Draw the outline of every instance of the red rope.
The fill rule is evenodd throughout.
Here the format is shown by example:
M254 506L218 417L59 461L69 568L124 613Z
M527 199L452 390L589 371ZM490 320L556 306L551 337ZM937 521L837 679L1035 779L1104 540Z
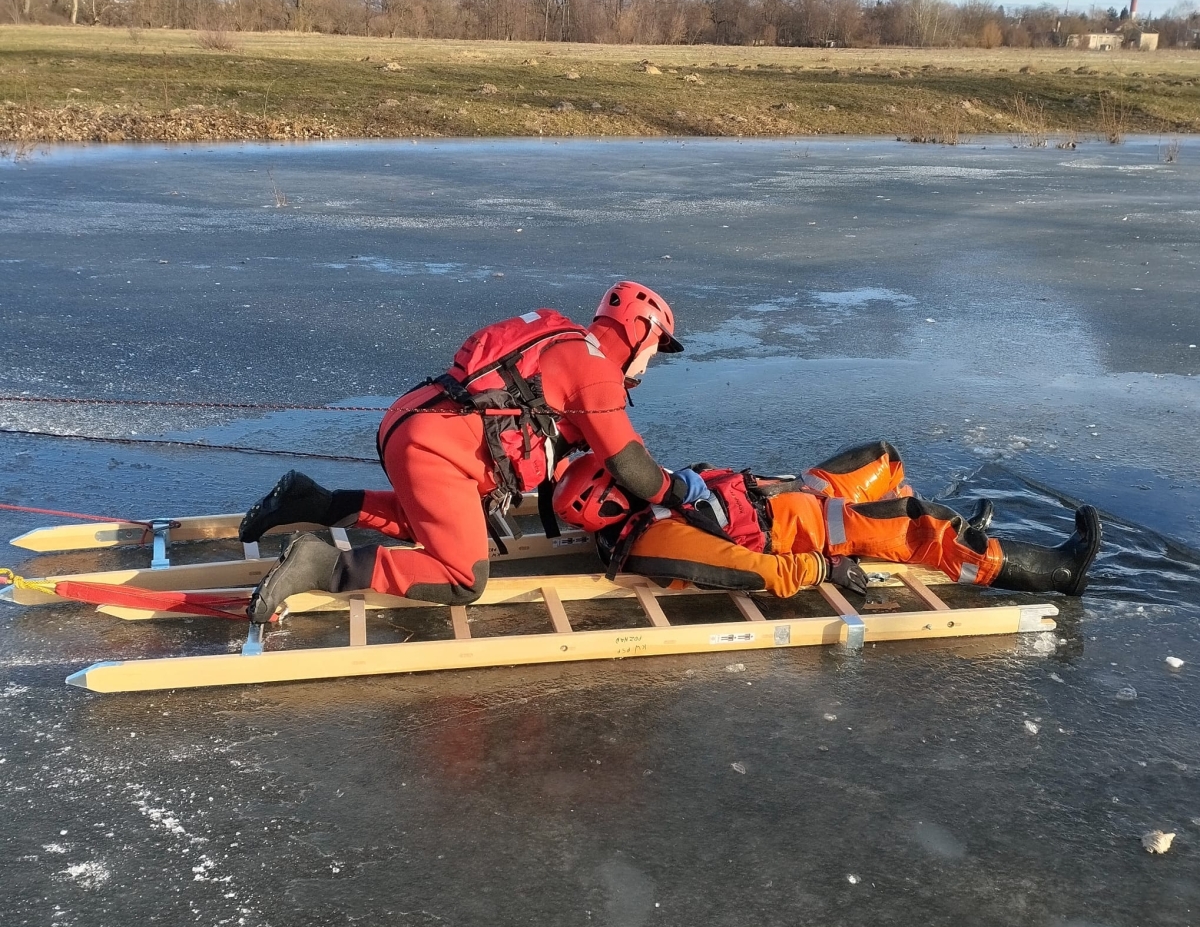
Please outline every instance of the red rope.
M130 586L122 586L71 580L60 580L55 585L55 594L61 597L92 604L129 607L151 611L164 611L242 621L248 620L245 610L251 593L233 595L217 593L151 590ZM236 607L239 611L229 611Z
M146 446L170 448L186 448L244 453L249 454L375 464L379 463L377 457L326 454L262 448L247 446L228 445L160 439L139 439L63 433L6 428L0 428L0 434L114 444L125 446Z
M71 397L41 397L0 395L0 402L133 406L209 409L229 409L283 411L374 412L386 412L388 407L308 406L269 404L156 400L79 398Z
M0 509L29 513L40 514L98 522L116 522L140 525L152 530L152 526L149 522L129 519L113 518L82 513L0 503Z

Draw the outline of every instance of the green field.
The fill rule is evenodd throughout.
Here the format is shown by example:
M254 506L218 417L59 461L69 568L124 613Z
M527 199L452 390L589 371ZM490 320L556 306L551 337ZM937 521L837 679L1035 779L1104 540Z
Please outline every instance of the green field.
M883 135L951 143L986 134L1010 134L1025 143L1138 133L1200 133L1200 51L1093 53L1059 49L814 49L714 46L627 46L399 40L301 34L209 33L70 27L2 26L0 30L0 140L11 142L458 136L757 136L823 134Z

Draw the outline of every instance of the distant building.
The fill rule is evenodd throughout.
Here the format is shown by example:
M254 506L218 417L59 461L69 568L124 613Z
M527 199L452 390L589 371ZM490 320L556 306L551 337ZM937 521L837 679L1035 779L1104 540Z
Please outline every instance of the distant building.
M1078 47L1086 50L1107 51L1112 51L1120 46L1122 39L1121 35L1106 33L1094 33L1090 34L1073 34L1068 36L1067 47Z
M1157 49L1158 45L1158 34L1134 30L1129 33L1124 47L1142 51L1153 51Z

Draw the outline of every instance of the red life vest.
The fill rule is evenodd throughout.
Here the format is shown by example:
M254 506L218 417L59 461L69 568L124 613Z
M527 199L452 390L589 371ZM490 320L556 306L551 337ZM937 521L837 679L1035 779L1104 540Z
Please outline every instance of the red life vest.
M550 345L568 338L587 338L588 331L554 310L543 308L490 325L472 334L456 352L448 373L427 380L423 386L436 388L407 394L421 393L416 405L397 402L383 419L377 445L381 460L388 440L404 420L449 398L467 412L479 412L483 417L485 441L493 461L498 494L510 498L535 489L552 475L558 416L545 402L541 382L541 355Z
M729 469L701 468L697 471L716 498L715 503L704 501L671 509L656 505L647 507L631 516L614 536L601 532L597 536L601 556L609 561L607 575L611 580L624 565L637 539L658 520L675 516L682 518L690 525L758 553L770 553L771 514L765 500L777 486L795 487L795 483L774 482L766 487L759 488L758 480L749 470L737 471Z
M749 471L735 471L728 469L709 469L700 471L700 475L710 490L718 497L723 513L703 502L696 506L685 507L681 514L694 523L686 509L694 509L703 516L713 518L729 540L756 553L763 553L769 545L770 524L765 515L765 507L757 507L751 497L752 490L757 488Z

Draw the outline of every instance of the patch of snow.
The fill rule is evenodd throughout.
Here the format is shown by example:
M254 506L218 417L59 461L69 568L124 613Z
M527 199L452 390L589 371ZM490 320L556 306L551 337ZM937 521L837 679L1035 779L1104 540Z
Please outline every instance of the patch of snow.
M60 871L85 889L93 889L101 887L110 880L111 874L108 869L103 863L96 861L90 861L72 865Z

